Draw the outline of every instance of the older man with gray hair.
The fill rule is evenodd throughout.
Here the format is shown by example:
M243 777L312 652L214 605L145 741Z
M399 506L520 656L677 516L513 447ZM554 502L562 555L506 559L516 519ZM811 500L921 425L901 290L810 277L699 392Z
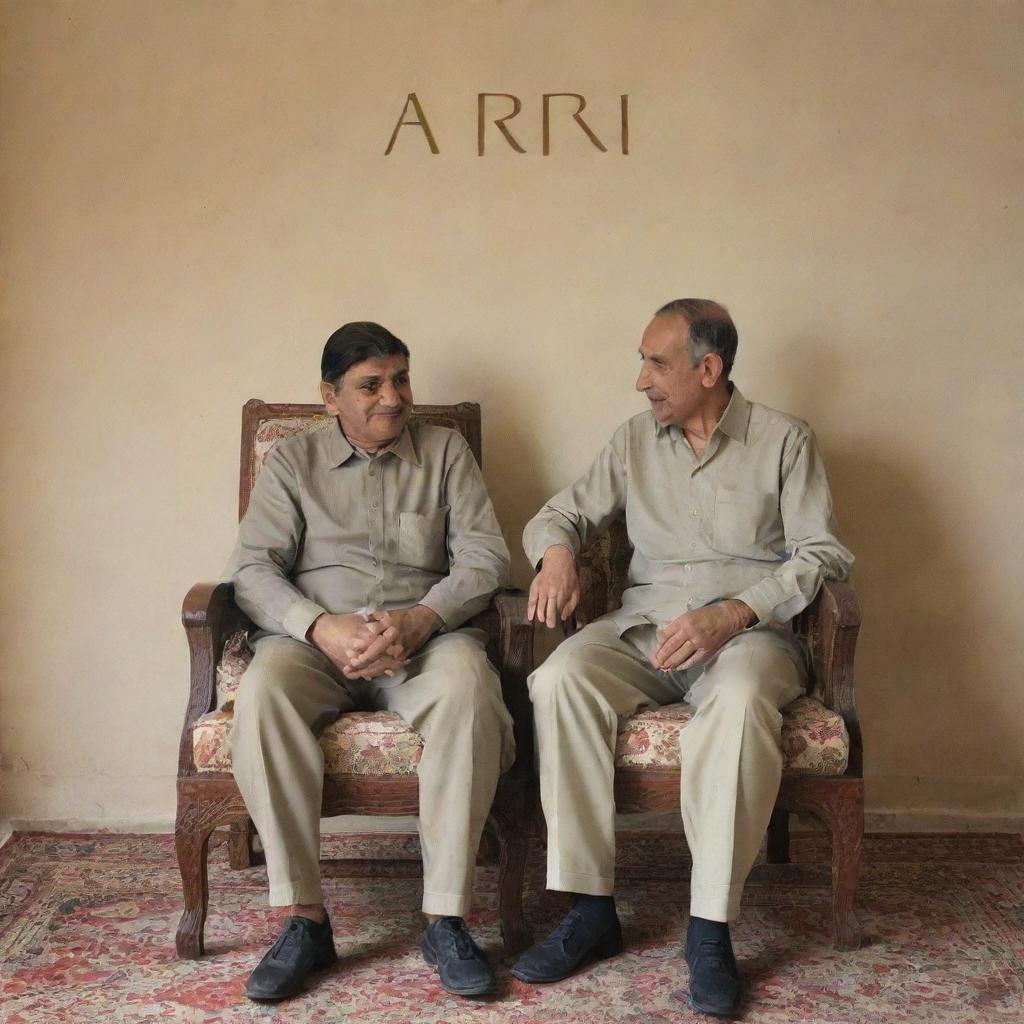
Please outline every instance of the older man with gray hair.
M623 946L614 900L614 756L618 719L642 708L687 700L697 711L681 736L681 814L693 862L685 955L691 971L690 1003L704 1013L733 1016L741 1000L741 981L728 932L777 797L782 767L780 710L803 692L807 675L789 620L813 600L823 578L845 579L853 558L835 534L831 495L813 434L803 421L747 400L729 379L739 339L732 319L721 303L683 298L661 306L643 333L639 349L642 365L637 384L651 408L621 425L585 475L551 499L525 527L524 550L539 571L530 590L529 615L551 627L570 616L580 598L576 559L581 547L623 514L634 551L621 608L589 624L562 644L530 678L539 747L542 801L548 828L548 887L573 894L572 908L556 931L522 955L512 973L535 984L565 978L589 959L615 955Z

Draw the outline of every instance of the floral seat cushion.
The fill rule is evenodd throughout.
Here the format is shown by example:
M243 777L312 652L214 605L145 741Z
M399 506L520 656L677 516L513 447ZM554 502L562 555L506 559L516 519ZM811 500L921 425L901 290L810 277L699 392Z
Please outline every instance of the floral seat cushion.
M326 774L385 775L414 775L422 752L422 738L392 711L347 712L321 734ZM801 697L788 706L783 713L782 738L785 770L792 773L839 776L847 770L849 739L843 718L812 697ZM218 709L199 719L193 731L193 757L199 772L231 771L230 736L235 694L253 655L245 632L230 636L217 669ZM688 704L675 704L641 712L621 721L616 749L616 766L631 769L679 767L678 738L695 712Z
M845 723L841 716L811 696L799 697L783 710L782 739L784 769L787 773L829 776L841 775L846 771L849 754L849 738ZM688 704L681 703L643 711L621 722L616 748L616 766L633 769L654 768L680 768L679 735L694 716L696 710Z

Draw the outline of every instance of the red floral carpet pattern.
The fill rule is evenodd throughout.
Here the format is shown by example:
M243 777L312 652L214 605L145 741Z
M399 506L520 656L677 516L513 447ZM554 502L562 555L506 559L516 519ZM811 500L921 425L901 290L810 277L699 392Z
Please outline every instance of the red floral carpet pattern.
M479 870L477 908L470 920L474 933L499 966L500 994L489 1001L464 1002L443 992L418 954L420 884L412 865L369 880L329 876L326 884L340 961L297 998L278 1006L252 1004L243 997L243 981L276 933L264 903L264 870L231 871L222 839L211 853L207 957L194 963L175 959L172 939L180 909L179 884L170 836L20 834L0 850L0 1020L5 1024L49 1024L53 1022L318 1022L488 1024L644 1024L706 1021L686 1006L687 970L678 953L686 921L688 863L675 838L636 832L620 836L619 907L627 939L627 952L552 987L529 987L510 978L497 930L493 868ZM859 900L867 945L853 954L833 951L829 936L827 841L813 833L794 840L794 865L755 867L733 939L750 989L742 1018L748 1022L847 1024L977 1024L1024 1021L1024 845L1020 836L868 836ZM324 856L416 856L415 839L327 836ZM560 918L564 902L542 888L540 851L534 851L526 906L539 936Z

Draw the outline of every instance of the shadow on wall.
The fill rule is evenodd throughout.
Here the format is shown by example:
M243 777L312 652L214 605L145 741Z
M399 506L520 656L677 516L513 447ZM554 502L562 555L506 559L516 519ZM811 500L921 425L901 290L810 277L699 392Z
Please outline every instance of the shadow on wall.
M985 681L999 677L999 652L984 642L999 614L988 595L981 592L960 540L955 513L936 504L928 488L928 474L913 452L901 447L898 430L885 427L886 406L880 402L868 427L846 433L872 437L858 445L822 445L842 539L857 557L852 580L861 602L863 622L857 653L857 696L865 737L865 765L869 775L907 777L907 806L915 804L910 778L945 778L1013 774L1010 766L995 770L996 752L1013 751L1018 740L1014 721L985 688ZM787 365L800 367L789 394L791 404L813 427L836 418L827 408L832 396L841 393L847 374L833 347L801 344L787 348Z

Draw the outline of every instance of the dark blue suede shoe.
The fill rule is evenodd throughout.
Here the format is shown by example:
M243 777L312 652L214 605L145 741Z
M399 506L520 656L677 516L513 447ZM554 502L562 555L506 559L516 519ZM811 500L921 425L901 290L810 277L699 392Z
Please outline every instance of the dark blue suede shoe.
M738 1014L742 993L742 979L734 956L727 926L691 918L686 937L685 958L690 968L690 1006L700 1012L718 1017L731 1018ZM707 924L717 924L718 928L708 929Z
M472 938L460 917L448 916L427 925L421 944L421 951L425 961L436 968L442 986L450 993L465 997L490 995L496 991L496 976L485 955Z
M525 982L540 984L559 981L571 975L586 962L610 957L622 952L623 944L620 922L613 909L607 920L600 922L587 918L574 908L570 910L558 927L548 936L525 952L512 968L512 975Z
M294 916L288 918L279 937L263 957L248 979L245 989L246 997L256 1000L281 1000L296 994L302 987L305 980L312 971L326 968L337 960L329 917L319 923L304 917Z

